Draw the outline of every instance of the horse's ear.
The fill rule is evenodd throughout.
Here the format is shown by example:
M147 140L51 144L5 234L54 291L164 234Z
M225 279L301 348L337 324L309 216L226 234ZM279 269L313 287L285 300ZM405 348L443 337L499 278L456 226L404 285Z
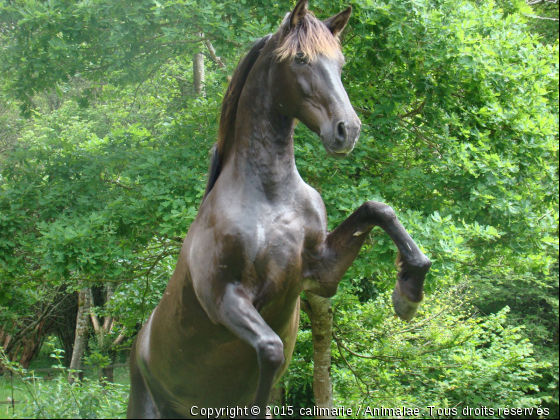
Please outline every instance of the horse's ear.
M330 30L334 36L338 36L342 32L346 26L350 18L352 11L352 7L350 6L345 10L334 16L324 21L323 22Z
M308 9L308 4L309 0L299 0L293 11L291 13L289 19L289 28L292 29L298 26L302 19L306 16Z

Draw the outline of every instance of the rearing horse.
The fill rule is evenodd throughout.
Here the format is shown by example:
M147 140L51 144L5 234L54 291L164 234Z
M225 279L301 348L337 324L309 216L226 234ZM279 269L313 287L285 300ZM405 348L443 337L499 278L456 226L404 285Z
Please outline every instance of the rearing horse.
M393 296L395 310L400 317L407 320L413 317L422 298L424 278L431 264L402 226L389 206L371 201L365 203L332 232L328 232L325 206L319 194L302 180L296 169L293 146L294 123L296 119L319 135L327 152L334 156L345 156L352 150L359 136L361 124L351 105L341 81L343 60L338 37L350 18L351 8L321 22L307 11L308 0L300 0L292 12L287 15L277 33L260 39L240 62L224 98L218 143L213 156L205 198L183 244L175 271L159 304L139 333L131 354L131 385L128 418L168 418L195 417L201 408L253 407L252 416L264 417L271 387L285 372L293 352L299 320L299 295L304 290L326 297L333 296L343 275L355 259L369 232L377 226L383 229L398 246L398 279Z

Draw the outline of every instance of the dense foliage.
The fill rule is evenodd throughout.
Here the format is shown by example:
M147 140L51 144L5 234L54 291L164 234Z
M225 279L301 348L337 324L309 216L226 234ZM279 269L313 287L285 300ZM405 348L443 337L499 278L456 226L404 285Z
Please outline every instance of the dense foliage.
M29 399L28 404L24 404L21 409L16 410L12 406L12 418L38 418L45 419L76 418L84 419L101 418L118 418L125 411L128 397L128 387L103 381L84 379L73 384L69 384L68 377L69 370L62 365L62 351L53 347L53 343L49 343L44 347L49 347L54 352L50 355L54 362L53 367L60 369L63 373L51 382L44 381L43 377L36 377L31 371L31 375L16 363L9 360L0 348L0 361L9 371L11 376L16 378L13 388L24 392L25 398Z
M333 228L364 201L373 199L393 205L406 228L435 264L426 284L428 295L417 320L407 325L393 318L387 292L393 288L395 248L381 231L373 232L334 299L333 375L336 405L413 406L459 410L439 417L474 417L462 414L463 407L543 407L558 415L558 32L549 30L554 21L531 19L538 10L520 0L475 1L425 0L355 0L352 20L342 39L347 62L342 76L346 88L364 126L357 148L346 160L331 160L313 134L300 124L296 131L296 160L302 177L322 194ZM222 94L245 44L273 30L292 4L286 0L273 5L255 0L210 2L180 1L37 1L0 0L0 326L13 335L23 330L27 321L55 307L61 298L89 285L100 291L108 283L118 286L109 304L97 299L98 313L112 313L119 322L112 335L123 331L131 337L159 300L174 265L181 242L195 216L205 185L209 149L215 140ZM291 368L284 381L289 404L311 406L312 353L308 320L305 315ZM192 84L192 54L203 50L207 65L206 96L196 96ZM315 0L310 8L323 18L341 10L346 2Z

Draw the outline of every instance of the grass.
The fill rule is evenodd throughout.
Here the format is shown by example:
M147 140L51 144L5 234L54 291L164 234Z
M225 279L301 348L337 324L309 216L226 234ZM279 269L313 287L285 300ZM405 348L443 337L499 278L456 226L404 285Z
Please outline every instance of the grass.
M12 380L9 374L0 377L0 402L7 402L8 398L12 398L12 392L15 401L28 401L25 403L15 405L15 411L17 415L18 406L20 409L23 404L27 404L32 403L32 398L23 381L14 375L13 380L13 389L12 386ZM126 385L129 383L128 372L128 368L115 368L114 377L116 383ZM9 419L13 418L12 405L4 404L0 404L0 419ZM86 371L85 377L94 380L100 376L97 370ZM50 378L44 380L44 385L48 387L51 383L53 388L57 386L57 381L53 381L51 376Z

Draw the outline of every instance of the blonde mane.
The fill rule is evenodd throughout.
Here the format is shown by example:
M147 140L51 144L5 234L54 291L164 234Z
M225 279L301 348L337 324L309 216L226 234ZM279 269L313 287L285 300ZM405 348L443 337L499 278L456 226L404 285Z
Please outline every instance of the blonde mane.
M292 60L298 53L302 53L305 58L312 62L316 61L319 56L323 56L333 59L343 59L339 39L333 35L326 25L315 17L311 12L307 12L307 14L302 18L297 27L292 29L285 37L275 51L276 55L280 61L287 60ZM287 24L287 19L290 19L288 14L282 25L284 28Z

